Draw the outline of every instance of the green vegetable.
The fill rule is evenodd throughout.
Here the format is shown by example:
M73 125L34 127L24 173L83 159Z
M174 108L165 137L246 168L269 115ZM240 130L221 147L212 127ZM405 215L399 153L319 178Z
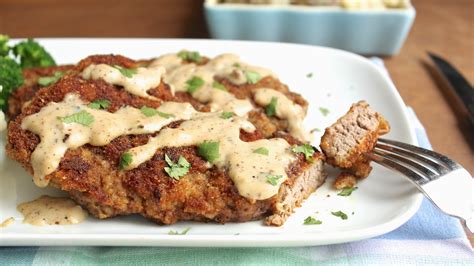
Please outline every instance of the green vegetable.
M21 67L13 59L6 57L0 57L0 109L5 110L7 109L8 99L12 92L23 84L24 80Z
M55 66L56 64L54 60L50 54L38 43L32 39L28 39L27 41L24 41L17 44L12 48L14 55L19 58L20 66L23 68L38 67L42 67Z
M10 49L10 47L8 45L9 37L5 35L1 35L0 33L0 56L8 56Z
M329 109L322 107L320 107L319 110L323 115L323 116L327 116L329 113L330 112Z
M307 144L303 144L303 145L294 146L292 147L292 151L295 153L302 153L305 155L305 159L308 161L312 161L312 157L315 151L313 147L311 145Z
M233 112L222 112L221 116L220 117L224 119L228 119L232 117L234 115Z
M84 126L88 126L94 122L94 118L91 114L86 111L83 110L79 112L68 116L62 117L58 117L58 119L62 122L67 124L72 123L76 123L80 124Z
M313 73L311 73L313 72L309 73L305 76L308 78L309 78L313 77Z
M175 230L171 230L167 233L170 235L184 235L188 233L191 228L189 227L185 229L181 232L181 233Z
M331 214L337 217L339 217L344 220L348 219L348 217L345 213L341 211L336 211L338 212L331 212Z
M120 73L124 76L128 78L132 78L137 72L137 69L129 68L125 68L117 65L113 65L112 67L120 71Z
M145 106L144 106L139 110L147 117L151 117L157 115L158 115L162 117L167 119L175 116L172 114L167 113L159 111L156 109Z
M216 161L219 157L219 142L214 142L208 141L210 142L205 142L199 145L198 150L198 154L209 162L212 163Z
M235 68L239 68L242 66L238 63L234 63L233 65Z
M256 149L252 152L255 153L263 155L267 155L269 154L269 150L268 149L264 147L261 147Z
M272 185L275 186L278 184L278 180L279 180L284 177L281 175L268 175L266 176L267 182L268 183Z
M261 78L260 74L256 72L247 70L245 70L244 73L246 77L248 83L250 84L254 84L258 82Z
M318 225L322 224L322 221L315 219L314 217L308 216L304 221L304 225Z
M88 104L88 107L94 109L106 109L110 106L111 102L109 100L105 99L98 99Z
M187 90L189 93L193 93L196 91L203 85L204 85L204 81L202 78L194 76L195 77L193 77L187 81L186 80Z
M212 85L213 87L213 88L225 91L227 91L226 87L223 84L216 81L214 81Z
M119 167L122 171L124 169L132 163L133 159L133 158L132 154L128 152L124 152L121 156L119 166Z
M175 163L169 158L167 154L165 154L165 160L168 165L169 166L164 168L165 172L171 177L176 180L178 180L183 176L187 174L191 165L190 164L184 157L180 156L177 163Z
M196 62L197 63L201 62L202 58L199 52L195 51L189 51L183 50L185 51L180 51L177 56L184 60L192 62Z
M45 87L55 83L64 75L64 72L59 71L55 71L57 72L54 72L53 76L40 77L37 82L40 85Z
M273 97L272 96L271 101L265 108L265 113L269 116L275 116L276 114L276 108L278 103L278 99L277 97Z
M337 195L342 196L349 196L353 193L352 192L358 189L358 187L349 187L347 188L343 188L342 191L337 194Z

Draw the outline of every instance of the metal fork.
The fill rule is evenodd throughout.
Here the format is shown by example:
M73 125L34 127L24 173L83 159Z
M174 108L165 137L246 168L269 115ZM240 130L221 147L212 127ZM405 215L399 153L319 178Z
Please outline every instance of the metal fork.
M464 222L471 233L474 233L474 206L473 183L472 176L459 164L447 157L436 152L404 143L396 141L384 139L379 139L373 151L367 155L373 161L383 166L398 172L407 177L429 199L442 211L449 215L460 219Z

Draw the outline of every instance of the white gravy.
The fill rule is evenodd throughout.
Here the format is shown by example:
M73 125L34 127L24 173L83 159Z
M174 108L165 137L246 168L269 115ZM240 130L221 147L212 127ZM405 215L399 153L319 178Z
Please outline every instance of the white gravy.
M62 198L46 196L42 196L35 200L18 205L17 209L24 215L24 223L26 223L37 226L52 225L59 225L76 224L81 222L87 218L87 212L69 198Z

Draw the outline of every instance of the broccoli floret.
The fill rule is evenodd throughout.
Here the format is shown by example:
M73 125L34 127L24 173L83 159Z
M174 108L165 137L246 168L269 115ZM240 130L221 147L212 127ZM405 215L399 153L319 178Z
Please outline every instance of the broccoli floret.
M7 56L9 52L10 49L8 45L9 37L5 35L0 34L0 56Z
M20 42L13 47L13 54L19 58L21 68L38 67L45 67L52 66L56 65L55 61L49 53L38 43L32 39L28 39L27 41Z
M8 98L12 92L12 91L21 86L24 82L24 80L21 67L13 59L6 57L0 57L0 109L5 110L7 106Z

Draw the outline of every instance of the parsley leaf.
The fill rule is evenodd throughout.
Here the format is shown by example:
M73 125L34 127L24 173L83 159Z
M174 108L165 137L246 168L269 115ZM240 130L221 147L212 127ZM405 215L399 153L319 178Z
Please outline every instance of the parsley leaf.
M341 211L336 211L338 212L331 212L331 214L337 217L339 217L344 220L348 219L348 217L345 213Z
M170 230L168 233L168 235L183 235L187 234L190 230L191 228L189 227L185 229L181 232L179 232L175 230Z
M233 67L238 68L242 67L241 66L239 63L235 63L234 62Z
M83 110L79 112L68 116L62 117L58 117L58 119L62 122L67 124L72 123L76 123L80 124L84 126L88 126L94 122L94 118L91 114L86 111Z
M159 111L156 109L145 106L142 106L140 110L146 117L151 117L157 115L158 115L166 119L167 119L175 116L172 114L167 113Z
M106 109L110 106L111 102L109 100L105 99L98 99L88 104L88 107L94 109Z
M214 81L212 85L213 88L225 91L227 91L226 87L223 84L216 81Z
M211 163L215 162L219 157L219 144L221 144L217 141L218 142L205 142L199 145L198 150L198 154Z
M176 180L178 180L183 176L187 174L191 165L190 164L184 157L180 156L177 163L175 163L169 158L167 154L165 154L165 160L169 167L165 167L164 169L167 174L171 177Z
M358 187L345 187L347 188L343 188L342 191L337 194L337 195L342 196L349 196L353 193L352 192L358 189Z
M327 116L330 112L329 109L322 107L320 107L319 110L321 112L323 116Z
M250 84L254 84L258 82L261 78L260 74L256 72L247 70L244 70L244 73L248 83Z
M292 151L295 153L302 153L305 155L305 159L308 161L312 161L312 157L315 151L313 147L311 145L307 144L303 144L303 145L294 146L292 147Z
M276 109L278 101L278 98L276 97L272 97L270 103L265 107L265 111L266 115L271 116L275 116L276 114Z
M311 72L307 74L306 77L309 78L313 77L313 73Z
M37 83L43 87L48 86L57 82L64 74L65 73L61 71L58 71L54 72L53 76L47 76L38 78Z
M120 71L120 73L124 76L128 78L132 78L133 75L137 73L137 69L129 68L125 68L117 65L113 65L112 67Z
M179 56L182 60L199 63L202 59L202 58L199 52L195 51L189 51L183 50L178 53L178 58Z
M187 92L192 94L193 93L199 89L203 84L204 86L204 81L202 78L195 76L192 77L192 78L186 81L187 87Z
M232 117L234 115L233 112L221 112L223 113L219 116L224 119L228 119Z
M314 217L308 216L304 221L304 225L318 225L322 224L322 221L315 219Z
M122 171L124 169L132 163L133 159L132 154L128 152L124 152L121 156L119 166L119 167Z
M260 147L256 149L252 152L255 153L263 155L267 155L269 154L269 150L267 148L263 147Z
M272 184L270 185L276 186L278 184L278 180L279 180L284 177L281 175L267 175L266 178L267 183Z

